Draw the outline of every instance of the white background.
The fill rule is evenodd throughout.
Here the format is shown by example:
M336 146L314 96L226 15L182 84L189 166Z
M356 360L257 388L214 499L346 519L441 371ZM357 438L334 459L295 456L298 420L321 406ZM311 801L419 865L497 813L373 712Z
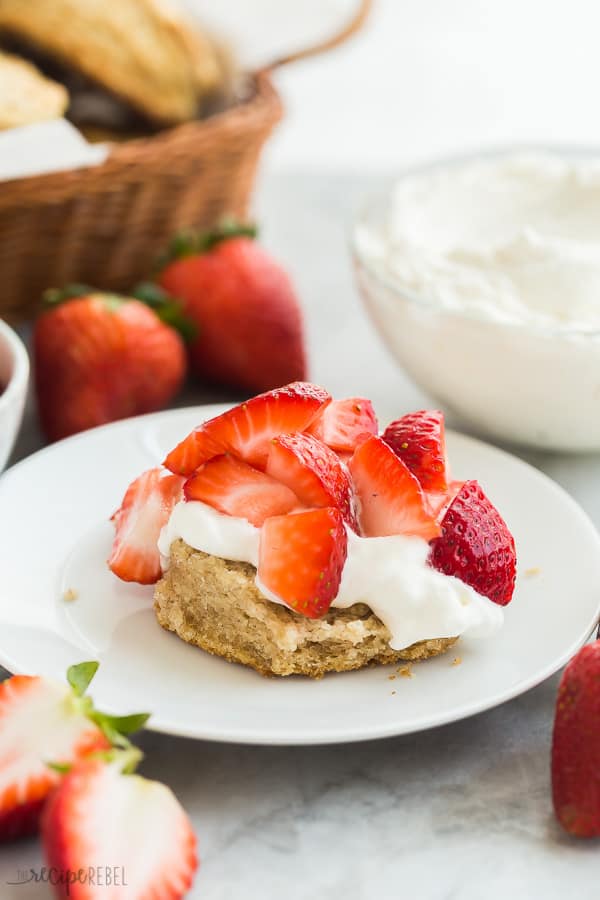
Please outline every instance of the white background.
M593 0L375 0L375 10L364 33L344 48L290 67L276 77L287 105L287 116L267 150L266 161L270 167L343 169L355 171L392 170L413 161L462 149L516 142L600 143L600 5ZM186 0L204 17L229 36L245 61L251 66L333 31L355 7L356 0Z

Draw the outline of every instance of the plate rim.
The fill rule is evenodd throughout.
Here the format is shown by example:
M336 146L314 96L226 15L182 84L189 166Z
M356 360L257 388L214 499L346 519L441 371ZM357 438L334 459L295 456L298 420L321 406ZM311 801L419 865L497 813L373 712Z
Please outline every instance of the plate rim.
M405 728L396 719L388 724L338 729L324 735L321 731L306 730L302 735L281 731L274 736L241 728L229 729L205 727L201 722L186 726L162 716L158 719L150 718L146 730L156 733L197 740L205 740L242 745L293 746L323 745L353 743L417 733L466 719L502 705L531 690L548 679L563 667L578 649L586 643L600 622L600 589L597 604L593 616L584 629L557 657L530 677L521 680L505 691L497 691L491 696L455 707L434 717L425 715L422 720L412 718ZM8 468L0 476L0 496L6 483L28 466L37 463L40 457L62 452L64 446L96 438L101 433L120 428L135 427L136 423L188 416L197 412L205 418L211 413L215 415L233 406L235 402L192 405L131 417L84 431L39 449ZM524 468L529 476L535 478L560 497L571 509L588 531L595 544L600 559L600 533L589 515L567 490L548 475L527 461L499 446L453 429L446 429L449 439L457 438L468 446L483 448ZM27 674L11 656L0 644L0 664L12 674Z

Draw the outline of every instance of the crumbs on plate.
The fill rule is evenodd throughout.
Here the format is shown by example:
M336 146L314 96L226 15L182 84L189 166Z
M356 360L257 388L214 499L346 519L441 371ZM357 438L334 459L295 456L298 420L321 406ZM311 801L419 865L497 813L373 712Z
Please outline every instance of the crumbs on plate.
M462 658L459 656L458 656L454 658L451 665L453 666L457 666L461 664L462 662Z
M535 577L541 573L540 567L536 566L528 568L524 571L524 578L530 578Z
M414 673L413 673L410 665L406 665L397 669L397 674L401 677L406 678L410 678L414 677Z
M63 594L62 599L67 602L72 602L78 599L78 591L73 588L68 588Z

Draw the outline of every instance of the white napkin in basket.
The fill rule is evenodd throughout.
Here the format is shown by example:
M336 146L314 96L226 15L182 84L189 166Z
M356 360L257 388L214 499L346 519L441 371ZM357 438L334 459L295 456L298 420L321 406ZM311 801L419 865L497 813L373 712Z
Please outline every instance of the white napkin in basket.
M0 181L101 164L108 156L109 148L103 144L90 145L76 128L64 119L57 119L0 132Z

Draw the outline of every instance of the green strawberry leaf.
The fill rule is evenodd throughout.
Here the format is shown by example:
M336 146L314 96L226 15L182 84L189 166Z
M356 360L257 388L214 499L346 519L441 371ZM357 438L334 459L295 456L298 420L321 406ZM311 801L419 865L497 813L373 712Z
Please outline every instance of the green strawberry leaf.
M66 285L62 288L50 288L45 291L42 296L42 301L45 306L50 307L55 307L68 300L82 297L96 293L95 289L85 284L74 283Z
M140 713L121 716L113 716L101 714L102 721L122 735L129 735L141 729L150 718L151 713Z
M82 697L85 693L89 685L94 677L99 666L99 662L95 661L87 661L69 667L67 671L67 680L77 697Z
M153 282L141 282L132 291L131 296L149 306L163 323L168 325L176 330L186 342L191 343L197 336L199 330L197 324L185 316L181 301L171 296L158 285Z
M210 251L216 245L226 240L237 237L247 237L253 239L257 237L258 232L257 225L250 223L243 223L231 218L225 218L211 230L203 232L190 230L180 232L174 236L165 252L157 260L156 270L160 271L170 263L176 260Z
M46 766L59 774L64 775L68 773L72 767L71 764L58 763L52 762L47 762Z

